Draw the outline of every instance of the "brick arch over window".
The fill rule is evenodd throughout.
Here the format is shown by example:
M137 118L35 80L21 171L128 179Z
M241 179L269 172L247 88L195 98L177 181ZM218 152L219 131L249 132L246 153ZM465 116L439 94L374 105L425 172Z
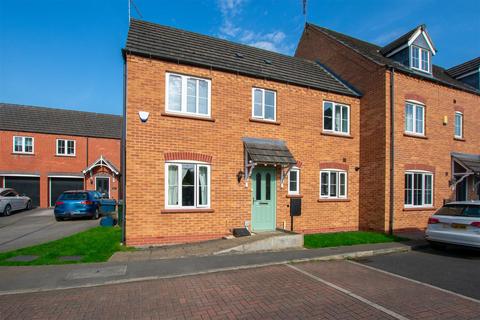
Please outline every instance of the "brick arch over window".
M405 164L404 169L405 167L405 171L416 170L428 171L429 172L435 173L435 166L432 166L424 164Z
M405 100L414 100L420 102L424 104L426 104L426 99L423 97L417 94L413 93L408 93L406 94L405 95Z
M296 165L297 168L301 168L303 164L303 162L299 160L297 160Z
M346 163L330 162L324 162L319 164L319 168L322 169L336 169L341 170L348 171L348 166Z
M454 111L464 113L464 107L457 105L454 106Z
M202 162L208 163L212 163L212 156L198 153L188 152L165 152L164 155L165 161L182 160L188 160Z

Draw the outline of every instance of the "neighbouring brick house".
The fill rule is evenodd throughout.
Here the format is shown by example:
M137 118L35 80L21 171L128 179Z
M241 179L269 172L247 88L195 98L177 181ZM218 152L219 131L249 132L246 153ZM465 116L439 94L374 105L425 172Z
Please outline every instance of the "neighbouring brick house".
M479 199L480 149L480 128L478 124L480 111L479 71L480 57L447 70L433 64L437 50L424 25L417 27L391 43L382 47L312 24L307 24L296 51L296 56L319 62L356 87L362 92L360 112L360 227L364 229L395 230L425 227L429 216L445 201Z
M125 49L126 117L126 245L138 245L185 242L216 238L230 233L233 228L248 226L255 231L290 229L289 198L302 198L302 214L294 220L294 231L306 232L359 230L360 128L359 93L317 63L215 38L132 19Z
M0 187L13 187L20 193L31 197L33 206L48 207L53 206L58 196L65 190L79 189L98 190L107 194L114 199L119 199L120 177L120 154L122 127L122 117L114 115L74 111L68 110L0 103Z

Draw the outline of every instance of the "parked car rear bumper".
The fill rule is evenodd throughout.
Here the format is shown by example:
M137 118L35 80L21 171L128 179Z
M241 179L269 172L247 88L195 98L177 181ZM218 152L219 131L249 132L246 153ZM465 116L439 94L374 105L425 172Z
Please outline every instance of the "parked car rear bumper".
M81 208L77 208L73 209L65 208L66 209L56 208L54 209L54 213L55 217L59 218L63 218L84 217L90 217L94 216L96 209L96 208L92 206L87 206L89 207Z
M463 234L459 232L452 232L432 230L427 230L425 235L425 239L429 241L439 242L459 245L480 248L480 234L474 235L476 234L468 233Z

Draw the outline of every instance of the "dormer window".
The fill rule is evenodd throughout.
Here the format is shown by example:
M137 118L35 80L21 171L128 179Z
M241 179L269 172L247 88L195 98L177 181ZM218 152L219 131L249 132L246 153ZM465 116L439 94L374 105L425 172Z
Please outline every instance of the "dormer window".
M411 68L419 70L425 72L430 73L430 53L428 50L415 46L411 45Z

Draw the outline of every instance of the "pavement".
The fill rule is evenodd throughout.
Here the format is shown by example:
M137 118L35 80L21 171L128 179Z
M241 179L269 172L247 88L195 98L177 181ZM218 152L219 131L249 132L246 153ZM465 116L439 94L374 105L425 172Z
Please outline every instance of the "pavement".
M43 292L9 295L2 296L0 300L0 319L191 319L403 319L478 319L480 314L480 301L400 277L353 262L343 261L311 262L290 264L286 263L252 268L128 283Z
M83 231L98 225L98 220L84 220L86 219L57 222L54 218L53 209L37 209L26 211L15 212L10 216L0 216L0 252L4 252L55 240Z
M385 243L305 250L298 250L222 255L139 261L138 260L119 262L41 266L7 267L0 267L0 295L35 292L53 290L88 287L176 277L195 274L208 273L230 270L253 268L261 266L281 264L293 262L367 257L376 254L385 254L395 252L405 252L417 247L426 245L426 243L413 241L406 243Z

